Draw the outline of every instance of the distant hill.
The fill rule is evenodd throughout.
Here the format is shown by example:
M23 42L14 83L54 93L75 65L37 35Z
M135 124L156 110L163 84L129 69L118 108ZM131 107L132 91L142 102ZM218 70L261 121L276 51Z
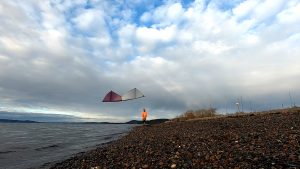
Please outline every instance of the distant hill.
M125 123L111 122L73 122L71 123L76 123L89 124L123 124Z
M71 122L69 123L74 123L91 124L141 124L144 122L137 120L133 120L123 123L106 122ZM28 120L18 120L4 119L0 119L0 123L40 123L40 122ZM162 123L169 120L170 119L155 119L153 120L149 120L145 123L150 124L157 124Z
M146 124L156 124L163 123L167 121L169 121L169 119L156 119L152 120L146 121ZM133 120L126 122L126 124L141 124L144 122L137 120Z
M35 121L25 120L18 120L4 119L0 119L0 123L39 123Z
M141 124L144 122L137 120L130 120L132 121L124 122L73 122L75 123L90 124ZM166 121L169 121L169 119L155 119L153 120L149 120L145 123L150 124L157 124L162 123ZM72 121L71 123L73 123Z

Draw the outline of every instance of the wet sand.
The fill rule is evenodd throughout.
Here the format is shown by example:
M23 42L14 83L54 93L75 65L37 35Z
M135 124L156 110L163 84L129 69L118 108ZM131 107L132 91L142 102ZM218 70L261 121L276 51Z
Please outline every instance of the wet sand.
M277 112L269 114L255 114L243 116L229 117L181 122L176 122L164 123L156 125L148 125L135 127L129 134L118 140L92 151L77 155L67 160L52 166L53 169L79 168L119 168L204 168L300 168L300 110L287 113Z

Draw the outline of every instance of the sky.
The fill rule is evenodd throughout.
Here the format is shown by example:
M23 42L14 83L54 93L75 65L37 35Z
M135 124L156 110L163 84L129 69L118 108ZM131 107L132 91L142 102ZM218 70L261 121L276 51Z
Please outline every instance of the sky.
M0 2L0 118L7 118L46 121L102 121L121 122L140 118L143 107L149 111L149 119L162 118L173 118L188 110L213 107L221 113L236 112L236 102L243 103L243 111L256 111L291 106L291 102L300 105L300 0L197 0L193 1L189 0L70 0L11 0ZM102 100L106 93L112 90L121 95L134 88L138 88L146 97L130 101L114 103L103 103Z

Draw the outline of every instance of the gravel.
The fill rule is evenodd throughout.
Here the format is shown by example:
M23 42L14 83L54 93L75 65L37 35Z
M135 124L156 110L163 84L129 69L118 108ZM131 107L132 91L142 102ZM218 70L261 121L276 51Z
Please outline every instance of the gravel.
M180 122L172 122L153 125L147 125L135 127L130 133L122 138L107 145L85 153L77 155L65 161L55 164L50 168L55 169L78 168L86 169L123 168L136 168L134 169L146 168L232 168L236 169L241 168L300 168L300 111L292 112L282 112L254 114L242 116L238 116Z

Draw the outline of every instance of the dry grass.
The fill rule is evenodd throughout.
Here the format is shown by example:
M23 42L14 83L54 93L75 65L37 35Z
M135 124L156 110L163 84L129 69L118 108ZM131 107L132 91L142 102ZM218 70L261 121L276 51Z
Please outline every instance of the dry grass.
M215 117L217 116L216 109L214 108L210 108L208 109L189 110L187 111L183 114L178 116L173 120L176 121L184 121L188 120L204 118L211 117Z
M225 115L217 114L215 108L206 109L190 110L189 110L173 119L172 121L184 121L197 120L206 119L221 118L232 117L249 116L253 116L265 114L275 114L284 113L282 114L289 113L300 113L300 107L291 107L293 108L277 109L272 110L257 112L249 112L251 113L243 112L236 112L231 114Z

